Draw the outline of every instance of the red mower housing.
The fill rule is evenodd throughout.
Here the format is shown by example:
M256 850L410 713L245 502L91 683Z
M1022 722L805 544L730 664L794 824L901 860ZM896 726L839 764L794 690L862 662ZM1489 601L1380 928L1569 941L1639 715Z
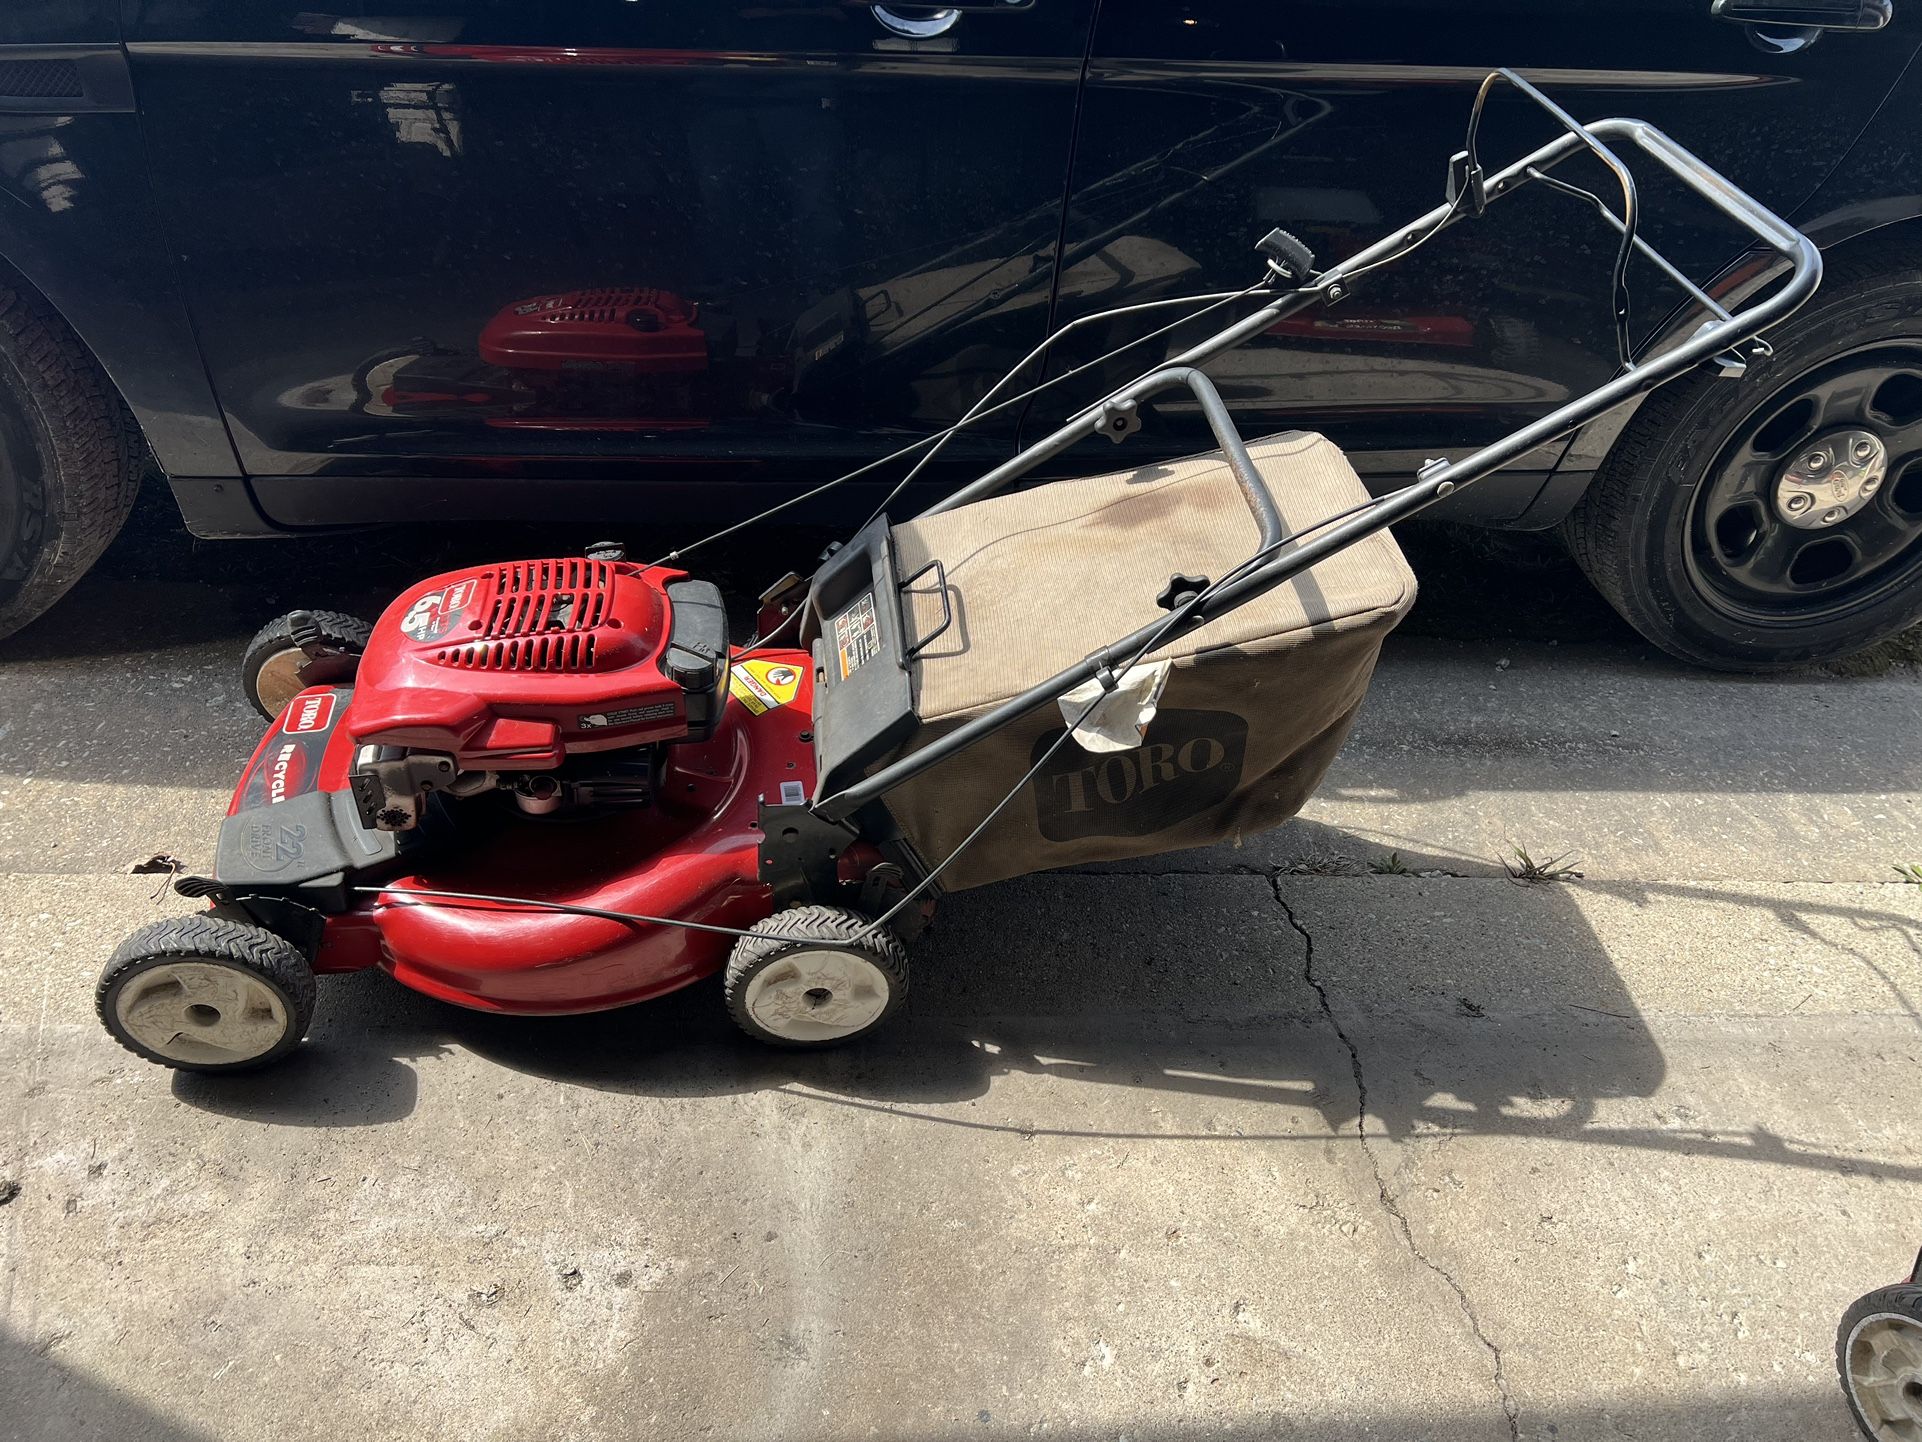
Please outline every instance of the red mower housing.
M764 872L769 818L803 810L815 787L812 666L806 651L764 650L730 658L719 591L676 570L592 557L509 563L436 576L401 594L376 623L351 685L309 687L271 725L234 791L213 879L222 888L279 894L322 913L311 962L319 973L380 967L425 994L483 1010L549 1015L614 1007L657 996L724 966L733 935L629 919L645 915L740 930L773 914L779 883ZM881 858L858 842L827 860L837 881L859 881Z

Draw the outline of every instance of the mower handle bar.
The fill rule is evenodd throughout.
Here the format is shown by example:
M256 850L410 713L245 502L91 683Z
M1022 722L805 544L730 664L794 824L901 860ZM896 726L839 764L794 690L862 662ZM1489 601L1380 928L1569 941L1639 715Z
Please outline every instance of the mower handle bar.
M1284 539L1278 506L1250 455L1212 379L1193 364L1172 363L1147 374L1087 410L1002 465L922 512L925 517L938 514L1001 491L1012 481L1083 440L1101 434L1118 443L1141 427L1137 415L1139 403L1162 391L1185 385L1194 395L1237 484L1253 512L1260 531L1260 549L1271 549Z
M1513 193L1579 151L1592 152L1620 176L1627 172L1606 142L1629 142L1788 264L1787 278L1771 295L1732 314L1620 222L1636 249L1684 287L1713 317L1684 340L1641 364L1629 364L1600 386L1460 459L1429 461L1411 484L1383 496L1353 515L1321 522L1313 539L1272 538L1262 502L1274 507L1212 384L1196 368L1310 305L1339 300L1363 272L1394 260L1415 244L1461 219L1459 195L1194 346L1165 366L1113 392L1001 466L922 513L931 516L994 493L1084 438L1105 432L1118 439L1137 428L1133 414L1142 398L1184 384L1197 396L1237 481L1262 523L1263 541L1248 564L1186 606L1183 616L1155 621L813 806L817 816L837 822L1078 685L1132 663L1143 646L1168 643L1273 590L1335 552L1399 522L1533 450L1722 353L1742 349L1805 302L1821 282L1822 260L1813 242L1661 131L1639 119L1613 118L1583 126L1512 70L1495 72L1541 105L1565 128L1562 134L1484 181L1488 202ZM1114 416L1126 417L1117 434Z

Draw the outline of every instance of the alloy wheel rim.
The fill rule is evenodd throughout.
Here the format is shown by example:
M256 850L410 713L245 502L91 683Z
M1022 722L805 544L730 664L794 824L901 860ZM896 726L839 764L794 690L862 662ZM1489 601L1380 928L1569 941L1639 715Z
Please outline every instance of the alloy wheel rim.
M821 948L799 948L776 957L750 979L744 997L745 1012L767 1032L786 1041L821 1042L848 1037L872 1025L886 1009L891 991L890 979L876 964L855 952Z
M1692 504L1685 557L1698 591L1711 606L1731 618L1757 625L1807 624L1866 608L1922 573L1922 340L1878 343L1841 354L1784 385L1751 411L1713 460Z
M1852 1331L1846 1349L1846 1378L1850 1393L1875 1442L1922 1442L1922 1324L1902 1314L1882 1313L1863 1319Z
M270 1052L285 1037L289 1024L287 1007L278 993L261 979L240 968L213 962L184 961L160 963L136 974L119 989L113 1005L120 1027L144 1048L171 1061L205 1065L232 1064L254 1060Z

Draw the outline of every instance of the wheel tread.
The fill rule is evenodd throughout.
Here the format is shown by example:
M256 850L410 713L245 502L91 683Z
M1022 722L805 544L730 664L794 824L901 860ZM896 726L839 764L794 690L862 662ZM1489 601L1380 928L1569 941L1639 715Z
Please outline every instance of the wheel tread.
M1712 646L1680 623L1676 606L1647 581L1645 556L1633 532L1661 488L1692 486L1692 427L1725 387L1736 384L1699 370L1651 393L1624 428L1579 503L1563 522L1562 535L1574 560L1598 591L1641 635L1678 658L1712 669L1752 672L1780 671L1814 663L1874 644L1922 616L1922 587L1906 612L1877 623L1838 651L1832 646L1783 647L1747 656ZM1870 253L1856 251L1831 260L1816 298L1778 333L1778 346L1792 347L1795 328L1815 329L1834 308L1873 305L1879 288L1912 302L1922 274L1922 238L1901 235ZM1756 383L1776 384L1765 361L1753 372Z
M0 636L5 636L36 617L75 584L118 534L134 504L144 470L144 451L135 422L89 352L60 315L39 296L0 283L0 359L19 376L24 407L44 432L47 453L39 508L39 552L9 599L0 603ZM32 527L34 507L23 507L23 522ZM36 541L31 531L25 539L29 555Z
M153 921L125 938L110 956L96 985L96 1012L109 1034L126 1049L148 1061L156 1059L127 1040L112 1022L110 1004L117 983L134 967L157 958L218 958L234 961L278 985L291 1001L293 1042L304 1036L316 1008L318 988L313 968L298 948L284 938L263 928L205 913ZM236 1070L276 1059L279 1049L240 1065L201 1067L169 1062L165 1064L192 1070Z
M859 950L891 976L899 993L905 991L909 978L908 948L894 932L885 928L869 936L862 933L872 924L869 918L846 908L815 904L794 907L771 916L752 926L753 936L739 939L731 952L724 978L724 997L729 1013L743 1030L764 1044L792 1049L814 1049L822 1044L797 1042L771 1036L757 1026L751 1026L744 1005L746 986L761 962L797 941L830 942ZM872 1025L879 1026L888 1013Z

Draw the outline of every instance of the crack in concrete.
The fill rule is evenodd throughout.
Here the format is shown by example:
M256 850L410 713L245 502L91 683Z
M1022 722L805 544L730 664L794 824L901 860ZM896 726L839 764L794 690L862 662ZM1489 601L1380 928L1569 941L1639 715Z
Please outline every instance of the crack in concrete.
M1283 895L1278 872L1269 874L1270 889L1291 927L1304 941L1303 981L1316 993L1321 1013L1347 1053L1357 1096L1356 1134L1377 1186L1379 1206L1396 1224L1407 1252L1450 1290L1472 1335L1491 1357L1493 1376L1511 1442L1520 1442L1519 1412L1508 1383L1502 1349L1485 1331L1475 1307L1458 1278L1419 1247L1407 1216L1390 1190L1382 1166L1367 1134L1368 1092L1359 1049L1335 1014L1327 988L1314 971L1314 939Z

